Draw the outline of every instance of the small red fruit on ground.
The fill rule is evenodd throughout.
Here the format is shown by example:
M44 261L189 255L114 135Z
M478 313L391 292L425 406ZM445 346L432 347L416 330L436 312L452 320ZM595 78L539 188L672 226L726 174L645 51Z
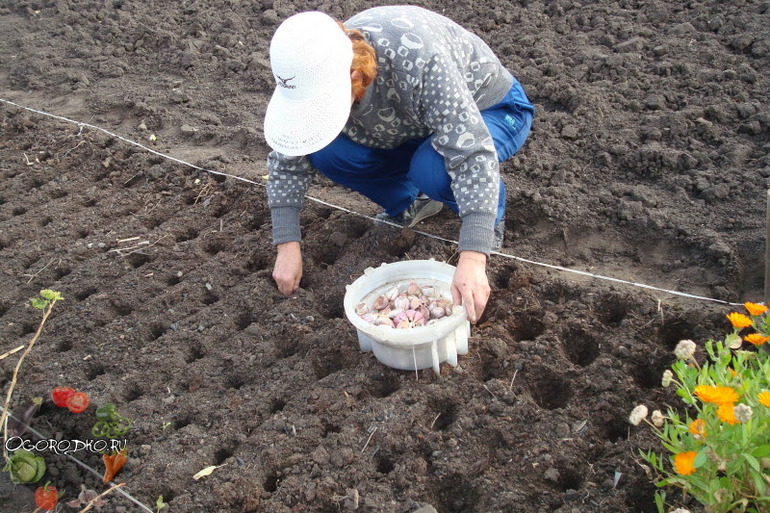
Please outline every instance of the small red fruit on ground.
M66 404L67 408L73 413L80 413L84 411L88 408L89 404L89 399L86 393L80 392L75 392L72 396L67 399Z
M71 387L65 386L58 386L53 389L51 393L51 397L55 405L61 407L65 407L68 399L75 394L75 390Z

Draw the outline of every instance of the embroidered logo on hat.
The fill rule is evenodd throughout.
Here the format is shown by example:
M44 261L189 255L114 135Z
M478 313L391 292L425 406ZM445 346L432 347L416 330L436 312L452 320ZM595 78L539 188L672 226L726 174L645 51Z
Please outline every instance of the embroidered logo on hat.
M292 80L297 77L295 76L288 78L283 78L277 75L275 75L279 86L288 89L296 89L296 87L297 86L288 84L288 81Z

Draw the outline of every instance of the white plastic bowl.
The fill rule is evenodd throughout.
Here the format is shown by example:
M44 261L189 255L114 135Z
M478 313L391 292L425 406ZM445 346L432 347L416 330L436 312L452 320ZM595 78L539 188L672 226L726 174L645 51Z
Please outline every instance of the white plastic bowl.
M470 328L464 306L454 306L452 314L430 325L405 329L397 329L387 326L376 326L360 318L355 312L356 306L363 301L371 305L376 297L397 286L401 289L413 281L422 286L431 286L443 296L451 299L450 285L456 267L430 259L406 261L388 264L384 263L377 268L367 268L361 276L345 288L344 307L346 316L357 330L360 349L364 351L372 351L379 361L392 368L417 371L431 367L438 375L442 361L457 366L457 356L467 354Z

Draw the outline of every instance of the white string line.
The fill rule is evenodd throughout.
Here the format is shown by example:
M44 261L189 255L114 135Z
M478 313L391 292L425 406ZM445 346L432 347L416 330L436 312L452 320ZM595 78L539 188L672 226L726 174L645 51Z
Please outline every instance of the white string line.
M524 263L573 274L669 294L687 298L717 303L732 306L741 306L743 303L734 303L723 300L673 290L617 278L594 274L586 271L582 271L551 264L544 263L497 251L491 251L492 254ZM74 120L22 105L0 97L0 101L31 112L102 132L110 136L143 149L153 154L200 171L231 178L252 184L264 187L264 184L234 175L204 168L157 151L140 143L124 137L98 126ZM306 194L306 198L320 204L348 213L381 223L383 222L372 217L322 200ZM455 245L459 245L457 241L418 230L413 230L418 234ZM385 221L388 224L399 227L399 225Z
M122 488L116 488L115 492L120 494L149 513L154 513L154 510L135 498ZM102 476L98 471L94 469L84 462L75 457L69 453L63 453L63 455L93 474L101 480ZM32 433L41 440L49 440L52 438L43 434L30 426L26 426L26 430ZM16 419L18 422L22 422L19 418L15 417L12 412L8 409L8 417ZM3 410L2 406L0 406L0 410Z

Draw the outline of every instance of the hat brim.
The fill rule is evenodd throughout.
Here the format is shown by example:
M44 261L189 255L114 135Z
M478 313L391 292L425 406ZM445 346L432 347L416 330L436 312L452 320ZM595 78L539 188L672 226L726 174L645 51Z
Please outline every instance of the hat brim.
M287 99L280 87L276 87L266 110L264 125L264 136L271 148L287 156L301 156L311 154L324 148L338 136L347 122L351 109L351 79L347 75L346 80L340 80L334 84L330 84L311 98L295 101Z

